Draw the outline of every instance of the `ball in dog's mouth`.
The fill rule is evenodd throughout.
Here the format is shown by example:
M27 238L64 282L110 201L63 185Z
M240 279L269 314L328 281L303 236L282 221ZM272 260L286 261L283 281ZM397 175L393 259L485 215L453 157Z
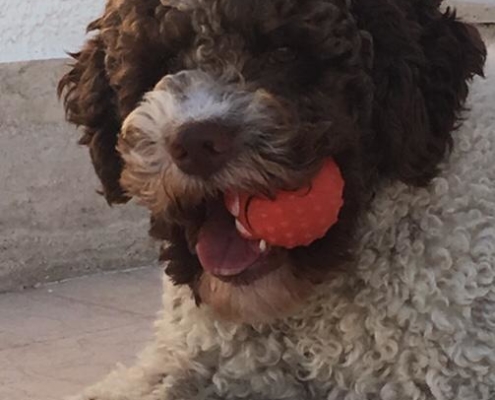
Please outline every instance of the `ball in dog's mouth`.
M313 178L310 185L295 191L280 191L272 198L242 196L236 192L223 194L224 201L208 202L206 209L206 219L199 232L195 249L203 269L213 275L224 278L235 277L253 269L266 272L267 267L274 263L264 262L273 249L281 248L289 250L301 246L308 246L313 242L323 237L337 221L343 202L344 181L340 169L333 159L329 158L323 164L320 170ZM268 244L274 247L269 248Z

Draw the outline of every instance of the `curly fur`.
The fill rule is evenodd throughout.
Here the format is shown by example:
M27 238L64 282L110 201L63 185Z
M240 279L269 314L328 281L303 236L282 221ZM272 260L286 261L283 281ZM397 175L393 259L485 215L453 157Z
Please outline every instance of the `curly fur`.
M381 191L360 226L359 260L356 269L321 286L318 292L293 316L270 324L248 325L219 321L205 304L198 308L190 297L189 289L175 286L166 277L164 292L164 308L156 327L156 337L133 368L120 369L76 399L109 400L239 399L264 400L272 399L421 400L492 400L495 395L495 327L494 314L495 244L495 137L493 133L493 105L495 101L495 59L491 58L487 82L476 82L469 118L454 140L454 152L443 173L426 188L413 188L402 183L396 183Z

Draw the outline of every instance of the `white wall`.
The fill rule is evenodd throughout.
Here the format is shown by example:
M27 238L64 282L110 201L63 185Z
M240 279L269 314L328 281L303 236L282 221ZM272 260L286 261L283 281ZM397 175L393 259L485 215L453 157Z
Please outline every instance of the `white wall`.
M29 60L59 58L65 56L65 51L76 51L83 43L86 25L93 19L99 16L104 8L105 0L0 0L0 62L25 61Z

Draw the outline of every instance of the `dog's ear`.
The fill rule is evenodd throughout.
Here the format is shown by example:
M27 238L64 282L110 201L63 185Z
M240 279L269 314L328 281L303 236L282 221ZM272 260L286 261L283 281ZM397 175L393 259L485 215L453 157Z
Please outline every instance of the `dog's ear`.
M115 148L121 123L119 112L117 108L116 93L110 86L105 67L105 47L102 38L98 35L87 42L81 52L70 55L76 60L70 71L60 80L58 88L59 96L64 96L64 104L68 121L84 128L84 132L79 144L88 145L95 170L103 186L103 193L109 204L126 202L128 198L120 187L119 180L122 169L122 161Z
M443 14L436 10L426 9L422 16L424 26L413 26L407 31L407 22L395 25L398 32L389 32L383 36L375 36L376 54L374 72L375 85L374 126L376 133L375 152L380 155L380 172L387 176L412 184L421 185L427 184L438 172L439 164L449 152L452 145L452 131L456 129L468 92L468 82L475 75L482 75L486 54L486 49L476 28L458 21L453 13L448 10ZM407 35L411 35L420 40L413 40Z
M164 6L157 0L139 2L127 0L117 1L109 0L104 15L90 24L87 30L94 35L86 43L80 52L71 55L75 61L70 70L59 82L58 93L63 98L68 121L84 128L84 133L79 143L89 146L92 161L96 172L103 186L102 193L110 204L127 202L129 198L119 183L124 163L116 149L117 140L123 121L139 102L144 94L151 89L170 69L170 64L180 47L190 40L192 32L189 16L175 9Z

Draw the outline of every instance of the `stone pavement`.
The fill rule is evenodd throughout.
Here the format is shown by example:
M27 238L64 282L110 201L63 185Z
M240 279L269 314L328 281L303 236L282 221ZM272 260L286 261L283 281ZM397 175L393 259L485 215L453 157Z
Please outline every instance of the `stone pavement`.
M76 393L86 386L104 377L119 362L130 365L136 355L152 337L153 330L152 325L160 306L162 269L155 267L124 272L93 276L46 286L36 290L0 295L0 400L62 400L65 396Z

